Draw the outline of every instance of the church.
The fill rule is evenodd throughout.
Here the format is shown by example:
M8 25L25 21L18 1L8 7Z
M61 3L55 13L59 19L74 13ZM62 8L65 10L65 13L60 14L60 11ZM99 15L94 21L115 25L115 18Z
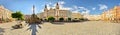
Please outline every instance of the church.
M44 10L44 12L37 14L38 17L43 19L47 19L49 17L54 17L56 19L54 20L59 20L59 18L64 18L64 20L67 20L67 18L72 18L72 12L70 10L66 10L60 9L60 7L58 3L57 3L55 7L56 8L52 8L48 9L47 5L45 5Z
M55 19L56 20L57 20L62 17L62 18L66 19L71 17L70 14L71 16L71 12L68 10L62 10L59 8L59 4L57 3L54 9L52 8L51 7L48 11L47 5L45 5L44 12L43 12L39 14L38 15L39 18L47 19L49 17L54 17Z

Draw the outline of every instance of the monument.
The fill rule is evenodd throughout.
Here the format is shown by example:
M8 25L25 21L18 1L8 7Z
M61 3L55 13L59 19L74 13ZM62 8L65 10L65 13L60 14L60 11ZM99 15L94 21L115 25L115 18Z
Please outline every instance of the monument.
M35 6L33 4L32 10L33 8L33 13L29 19L27 20L29 24L37 24L35 23L40 24L41 24L41 22L37 16L35 14Z

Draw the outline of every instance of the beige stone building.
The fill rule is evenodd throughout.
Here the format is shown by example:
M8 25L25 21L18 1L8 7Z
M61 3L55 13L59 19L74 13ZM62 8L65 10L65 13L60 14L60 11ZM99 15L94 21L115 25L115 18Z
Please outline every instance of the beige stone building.
M74 19L78 19L78 20L82 18L84 18L82 17L84 16L79 13L72 13L71 18Z
M109 21L110 15L111 15L110 12L106 11L104 11L101 15L101 20L105 21Z
M2 6L0 6L0 20L9 20L7 19L12 20L11 13L12 15L12 11L11 11L7 9Z
M101 19L105 21L112 21L119 22L120 20L120 6L115 6L115 7L107 11L103 12L101 16L102 18Z
M101 16L99 15L89 15L88 20L93 20L94 21L102 19L101 18Z
M73 13L69 11L71 10L66 10L60 9L60 7L58 3L57 3L55 7L56 8L52 8L48 9L47 6L48 5L45 5L44 12L37 14L38 17L44 19L48 19L46 18L53 16L51 17L55 17L55 20L59 20L60 17L61 19L61 17L65 19L66 21L68 17L69 18L80 18L81 16L81 14L79 13Z
M59 8L59 4L57 3L55 7L56 8L50 8L48 11L47 5L45 5L44 12L37 14L39 18L47 19L49 17L55 17L56 21L57 20L62 17L62 18L67 19L69 17L70 17L71 12L68 10L62 10Z

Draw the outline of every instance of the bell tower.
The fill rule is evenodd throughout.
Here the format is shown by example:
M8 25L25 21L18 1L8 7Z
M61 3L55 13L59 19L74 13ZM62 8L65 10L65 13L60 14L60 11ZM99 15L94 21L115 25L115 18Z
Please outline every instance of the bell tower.
M44 12L47 12L48 8L47 10L47 5L45 5L44 10Z
M56 9L59 9L59 3L56 4Z
M46 6L45 4L44 13L44 18L47 18L48 14L47 4Z
M56 20L59 20L59 3L57 3L56 6Z

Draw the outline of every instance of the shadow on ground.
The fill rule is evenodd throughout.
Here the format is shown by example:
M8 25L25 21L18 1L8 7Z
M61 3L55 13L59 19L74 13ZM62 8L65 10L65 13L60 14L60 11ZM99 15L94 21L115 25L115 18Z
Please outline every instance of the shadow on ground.
M65 23L63 22L50 22L53 24L59 25L63 25Z
M66 23L78 23L82 22L80 23L85 22L87 21L77 21L75 22L50 22L50 23L58 25L62 25Z
M28 30L32 31L31 34L32 35L36 35L37 31L38 33L37 27L40 28L42 27L38 24L28 24L29 28L28 27L27 32Z
M5 28L0 28L0 35L3 35L4 31L5 33L4 29Z

